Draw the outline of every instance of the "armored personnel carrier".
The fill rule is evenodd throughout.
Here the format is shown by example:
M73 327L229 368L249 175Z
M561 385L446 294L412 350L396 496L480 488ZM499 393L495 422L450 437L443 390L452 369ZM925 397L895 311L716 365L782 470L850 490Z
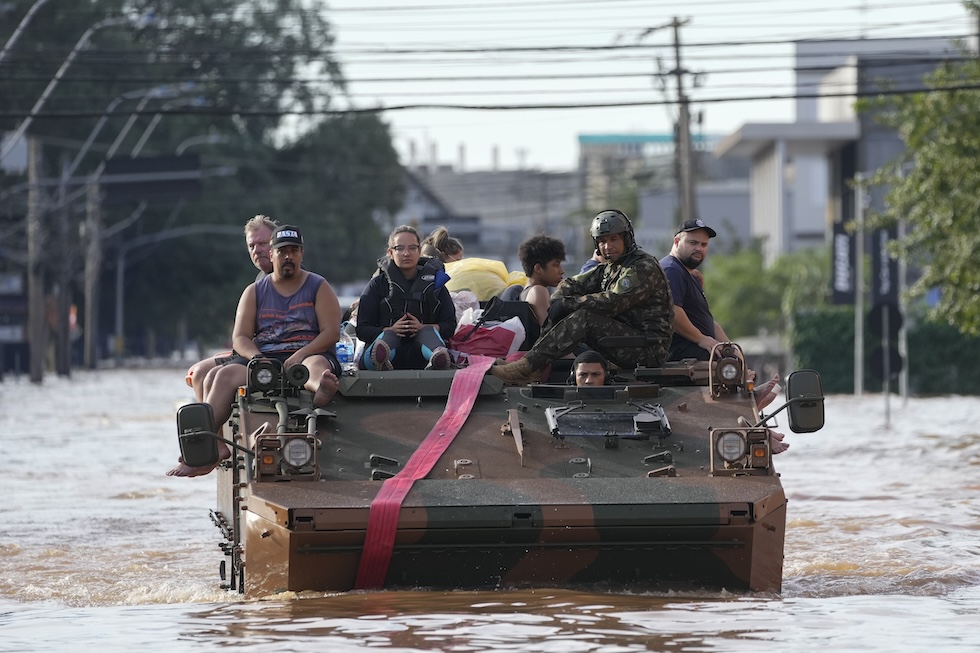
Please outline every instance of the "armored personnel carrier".
M230 421L217 434L207 404L188 404L177 413L182 458L191 466L213 464L218 458L217 437L232 445L233 455L217 467L217 504L210 514L222 537L220 572L225 587L258 598L286 591L344 591L359 588L483 589L524 586L643 590L707 588L779 592L781 585L787 501L772 459L771 432L781 411L794 432L814 432L823 426L823 398L818 374L807 369L792 373L786 380L788 402L767 415L759 412L740 348L723 342L706 362L685 361L660 368L621 369L609 385L579 388L569 384L568 366L557 360L547 382L508 387L486 371L492 361L475 356L467 369L365 372L341 377L339 391L326 409L314 409L302 365L284 371L275 360L253 360Z

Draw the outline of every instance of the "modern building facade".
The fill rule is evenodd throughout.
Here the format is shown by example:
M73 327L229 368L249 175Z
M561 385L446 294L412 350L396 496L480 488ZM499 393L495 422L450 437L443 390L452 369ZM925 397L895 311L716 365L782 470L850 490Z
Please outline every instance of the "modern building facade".
M856 173L870 173L899 155L905 146L894 131L875 122L873 115L855 113L855 100L884 91L894 92L923 90L923 77L943 60L960 57L959 46L948 38L905 38L811 41L796 43L796 121L788 123L748 123L724 139L714 150L719 157L741 156L751 158L750 191L751 235L761 241L768 264L783 254L826 243L855 217L853 181ZM871 208L882 201L883 192L871 195Z

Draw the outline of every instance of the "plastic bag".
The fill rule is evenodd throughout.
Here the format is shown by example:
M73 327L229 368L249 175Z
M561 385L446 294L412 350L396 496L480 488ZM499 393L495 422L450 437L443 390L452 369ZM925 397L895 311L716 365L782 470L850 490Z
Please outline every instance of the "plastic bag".
M476 354L490 356L497 358L504 358L518 351L525 338L526 333L520 318L514 317L500 323L488 323L478 326L472 323L460 324L449 342L450 349L466 354L472 355Z
M451 278L446 284L447 289L453 292L468 290L474 293L479 301L488 301L509 285L518 283L522 285L527 282L524 273L519 271L509 272L503 262L498 260L475 257L469 257L456 261L446 263L446 270Z

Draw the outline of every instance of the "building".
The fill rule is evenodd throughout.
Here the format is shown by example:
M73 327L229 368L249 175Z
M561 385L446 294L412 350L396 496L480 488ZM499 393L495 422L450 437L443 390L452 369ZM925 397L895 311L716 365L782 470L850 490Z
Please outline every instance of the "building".
M946 38L905 38L810 41L796 43L796 121L785 123L747 123L719 143L715 151L720 158L735 156L751 158L751 235L761 240L767 264L786 252L824 244L856 217L852 181L856 173L870 173L896 157L905 147L895 131L877 124L871 115L855 114L854 100L883 91L911 91L924 89L923 76L944 60L961 56L957 44ZM871 196L872 208L882 201L881 193ZM848 290L835 287L844 301ZM853 274L849 294L853 299Z
M501 259L512 269L521 269L516 255L519 244L529 236L544 233L563 239L570 252L582 246L585 231L579 222L581 203L580 178L577 172L552 172L530 169L496 170L465 172L456 171L450 166L414 167L406 169L406 195L403 209L393 218L395 224L412 224L425 234L440 225L446 226L451 234L462 241L467 255Z

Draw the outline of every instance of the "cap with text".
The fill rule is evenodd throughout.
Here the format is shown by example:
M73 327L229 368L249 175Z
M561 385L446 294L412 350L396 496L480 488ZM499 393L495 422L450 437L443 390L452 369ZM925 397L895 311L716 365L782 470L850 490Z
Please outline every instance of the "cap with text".
M695 220L688 220L681 223L674 235L684 232L689 232L704 229L710 238L716 237L717 235L716 231L709 227L700 218Z
M303 247L303 238L298 228L290 225L285 225L277 228L272 237L270 245L273 250L281 247L293 245Z

